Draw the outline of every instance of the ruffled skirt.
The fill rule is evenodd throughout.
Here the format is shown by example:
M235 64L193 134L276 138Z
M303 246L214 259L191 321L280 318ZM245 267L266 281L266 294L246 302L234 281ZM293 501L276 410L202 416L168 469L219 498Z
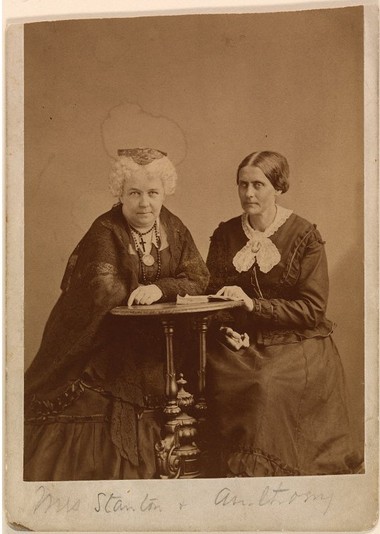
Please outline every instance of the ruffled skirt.
M29 481L97 480L126 479L148 479L157 477L157 470L154 447L155 443L161 439L162 417L162 410L146 410L136 419L138 462L131 462L121 454L119 449L113 442L110 431L111 405L112 401L93 391L87 389L78 400L61 414L47 417L43 420L26 419L24 430L24 480Z
M213 426L210 452L219 458L214 476L273 476L338 474L357 472L363 461L351 433L347 407L343 370L338 352L331 336L324 338L314 338L287 345L261 346L254 343L248 348L234 352L218 341L209 351L207 369L207 396L209 411L209 424Z

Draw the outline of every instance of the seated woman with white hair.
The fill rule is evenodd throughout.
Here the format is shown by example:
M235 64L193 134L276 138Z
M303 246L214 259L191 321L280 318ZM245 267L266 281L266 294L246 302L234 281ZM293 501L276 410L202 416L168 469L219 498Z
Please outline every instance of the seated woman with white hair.
M174 192L177 176L174 166L163 152L148 148L120 149L110 176L110 191L120 200L113 208L96 219L70 256L61 286L62 292L47 321L39 351L25 375L24 480L83 480L149 478L157 476L153 444L160 439L161 415L164 398L164 343L160 324L156 318L140 322L113 317L108 312L115 306L129 304L149 305L155 302L175 301L177 295L202 294L208 283L208 271L194 243L189 231L179 219L163 206L165 196Z

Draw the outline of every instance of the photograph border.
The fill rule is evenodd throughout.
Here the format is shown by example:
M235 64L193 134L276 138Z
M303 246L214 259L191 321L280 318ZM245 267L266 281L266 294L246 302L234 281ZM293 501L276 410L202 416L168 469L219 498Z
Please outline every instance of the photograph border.
M248 13L316 9L316 3L297 3L233 6L186 7L176 12L166 7L157 11L149 5L146 11L97 13L81 15L74 9L72 13L48 14L42 19L40 14L32 16L30 8L41 8L37 2L18 2L17 8L26 8L23 16L15 12L9 13L9 0L6 9L5 101L6 106L5 151L5 209L6 215L5 242L5 333L6 339L5 362L4 456L4 491L5 515L9 528L16 529L26 525L25 504L34 495L37 503L45 490L69 512L65 515L42 514L32 523L33 529L52 530L54 525L59 527L59 531L72 531L78 524L75 508L79 498L74 495L69 481L43 484L22 482L22 458L20 454L23 432L21 393L20 385L23 381L23 357L24 335L23 326L24 292L23 280L24 258L23 209L24 203L22 178L24 174L23 101L23 23L40 20L61 20L75 18L90 18L217 13ZM311 476L292 481L292 488L301 495L309 491L316 495L327 495L325 488L327 483L339 497L342 512L332 522L321 516L320 532L337 531L341 525L348 531L363 531L373 528L377 520L378 506L378 391L379 377L378 354L379 329L378 312L379 301L378 288L379 229L378 148L379 144L378 97L378 5L373 3L335 2L318 2L318 9L364 5L364 77L365 107L364 156L365 194L364 199L365 221L365 411L366 473L362 475L326 476L310 482ZM204 505L201 495L211 488L214 492L223 488L223 482L200 479L195 481L149 481L149 493L154 500L157 493L170 517L147 519L141 514L128 519L128 531L188 531L184 527L197 516L195 530L213 531L220 528L221 521L211 521L212 506ZM75 482L82 500L87 491L95 493L100 488L118 491L126 481ZM292 523L303 524L309 520L311 532L317 531L308 508L288 510ZM275 528L287 530L289 523L278 517L271 523L271 511L261 509L263 532ZM78 523L80 531L94 530L98 520L85 500L83 516ZM137 501L142 501L147 490L145 481L130 481L130 490L135 493ZM249 484L245 481L233 479L230 485L239 495L250 496ZM246 515L245 523L238 521L240 531L252 531L252 516ZM194 501L193 511L188 514L185 507L179 512L181 501ZM106 532L126 530L119 518L114 523L118 528ZM259 491L268 484L265 478L252 484L260 486ZM238 514L236 509L229 512L232 518ZM364 509L367 513L365 518L358 516ZM165 496L159 484L165 484ZM120 9L121 2L115 2L116 9ZM222 523L229 516L223 512Z

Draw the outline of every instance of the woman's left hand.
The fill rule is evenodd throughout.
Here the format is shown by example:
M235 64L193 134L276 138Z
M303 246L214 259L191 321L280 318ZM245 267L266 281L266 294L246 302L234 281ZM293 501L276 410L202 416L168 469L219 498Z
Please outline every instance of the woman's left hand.
M148 285L143 285L139 286L134 290L131 293L128 300L127 305L130 306L133 304L145 305L149 305L157 301L161 298L163 294L160 288L157 285L152 284Z
M244 306L249 312L253 311L254 306L253 301L242 289L241 287L237 286L224 286L215 294L218 296L224 296L236 300L244 300Z
M224 339L227 344L233 349L237 351L243 347L248 348L250 342L249 337L247 333L242 334L242 335L237 332L235 332L232 328L228 327L224 327L220 327L220 332L224 335Z

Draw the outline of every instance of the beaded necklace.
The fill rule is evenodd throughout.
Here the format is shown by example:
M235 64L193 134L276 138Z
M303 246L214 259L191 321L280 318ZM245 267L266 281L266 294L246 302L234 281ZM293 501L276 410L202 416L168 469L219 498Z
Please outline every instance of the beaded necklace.
M151 229L145 232L141 232L129 225L131 229L131 233L139 260L141 268L142 276L143 280L143 284L146 285L153 283L159 279L161 272L161 258L160 253L161 241L159 232L157 226L157 222L156 220ZM148 281L147 278L146 268L155 264L155 260L152 254L145 251L145 246L146 242L143 240L143 236L148 234L154 230L157 249L157 270L154 281ZM140 239L138 241L137 235ZM153 246L153 239L152 241L152 248Z

